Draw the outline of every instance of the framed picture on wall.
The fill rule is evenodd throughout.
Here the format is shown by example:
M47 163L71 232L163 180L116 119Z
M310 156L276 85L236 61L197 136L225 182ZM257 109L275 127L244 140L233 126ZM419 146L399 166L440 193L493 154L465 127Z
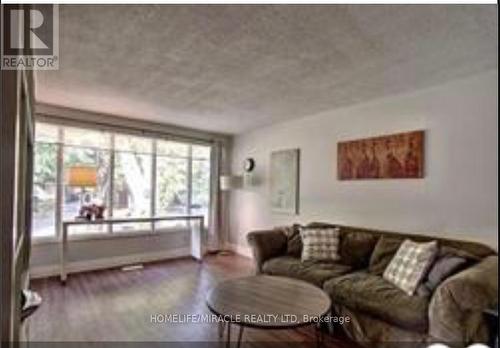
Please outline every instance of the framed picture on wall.
M270 192L271 208L274 213L294 214L298 214L299 210L299 161L300 153L299 149L290 149L286 150L275 151L271 153L270 170Z
M337 150L337 175L339 180L384 179L399 179L424 178L424 130L414 131L369 138L339 142Z

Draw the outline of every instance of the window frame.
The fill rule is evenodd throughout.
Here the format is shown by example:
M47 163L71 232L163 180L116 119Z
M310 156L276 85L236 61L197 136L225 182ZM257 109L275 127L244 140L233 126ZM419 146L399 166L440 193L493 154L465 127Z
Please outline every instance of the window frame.
M150 196L151 201L150 216L153 217L157 216L156 192L157 188L157 163L158 156L178 159L180 157L158 153L157 145L158 141L169 141L188 145L188 153L185 159L187 163L186 184L187 200L186 215L190 216L192 212L193 186L192 179L193 161L207 160L209 167L209 175L207 215L205 229L209 226L211 203L212 177L213 171L211 158L213 154L212 143L207 141L189 141L173 139L168 136L163 137L156 135L139 134L135 132L128 132L119 128L113 129L107 128L103 130L110 133L110 140L109 153L110 173L110 183L108 189L108 199L106 203L109 219L113 218L114 206L115 168L116 152L121 150L115 149L115 139L116 135L125 136L137 136L150 139L152 143L151 160ZM43 244L58 243L62 235L64 192L64 151L66 146L78 148L85 148L85 146L64 143L65 129L71 127L87 130L100 130L98 128L78 123L74 125L65 123L59 124L44 119L36 120L35 124L45 124L57 127L57 141L52 143L56 146L56 194L54 215L55 221L54 234L49 236L37 236L33 233L32 244ZM140 229L122 232L113 231L112 224L108 224L108 229L102 233L81 233L71 236L70 240L82 240L124 238L134 238L168 233L185 227L156 228L153 221L148 229ZM193 156L193 146L205 146L209 148L209 157L205 159ZM35 140L35 144L48 142Z

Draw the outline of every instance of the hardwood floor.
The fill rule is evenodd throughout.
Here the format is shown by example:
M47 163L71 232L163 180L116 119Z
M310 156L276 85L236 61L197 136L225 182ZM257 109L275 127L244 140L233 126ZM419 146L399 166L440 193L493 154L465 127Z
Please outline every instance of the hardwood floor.
M34 342L44 341L87 342L131 341L140 342L205 342L205 346L223 346L218 342L217 323L168 323L152 322L152 315L159 322L167 314L209 314L205 301L206 294L217 282L229 278L253 274L251 260L238 256L230 256L208 256L202 264L188 258L145 264L142 270L124 272L118 269L90 272L70 275L66 286L61 286L57 278L32 280L32 288L40 293L44 301L41 307L29 320L29 341ZM243 347L260 347L269 345L276 347L281 341L283 346L296 346L315 347L315 334L313 328L305 327L295 330L269 330L245 329L243 340ZM344 338L324 334L324 347L341 348L355 346ZM237 338L237 329L233 327L232 337ZM194 343L188 346L194 347Z

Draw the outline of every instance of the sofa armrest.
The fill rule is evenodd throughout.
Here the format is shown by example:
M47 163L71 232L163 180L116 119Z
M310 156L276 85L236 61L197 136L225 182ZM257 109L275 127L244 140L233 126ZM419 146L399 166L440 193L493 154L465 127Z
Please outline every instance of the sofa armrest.
M256 268L256 273L258 274L262 273L262 266L265 261L271 258L282 255L286 251L287 241L286 235L280 230L264 230L262 231L254 231L247 234L247 241L251 247Z
M441 341L459 344L466 344L476 342L487 342L488 331L483 311L496 305L498 301L498 255L487 257L477 264L445 280L436 290L431 299L429 310L429 336Z

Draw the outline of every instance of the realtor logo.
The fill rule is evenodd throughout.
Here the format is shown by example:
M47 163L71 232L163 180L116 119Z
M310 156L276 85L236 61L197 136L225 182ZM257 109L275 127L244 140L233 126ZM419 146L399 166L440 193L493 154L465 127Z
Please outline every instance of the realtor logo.
M36 70L57 70L59 67L59 20L58 5L44 4L30 6L8 5L1 5L1 12L2 23L1 30L1 65L3 70L15 70L19 69Z

